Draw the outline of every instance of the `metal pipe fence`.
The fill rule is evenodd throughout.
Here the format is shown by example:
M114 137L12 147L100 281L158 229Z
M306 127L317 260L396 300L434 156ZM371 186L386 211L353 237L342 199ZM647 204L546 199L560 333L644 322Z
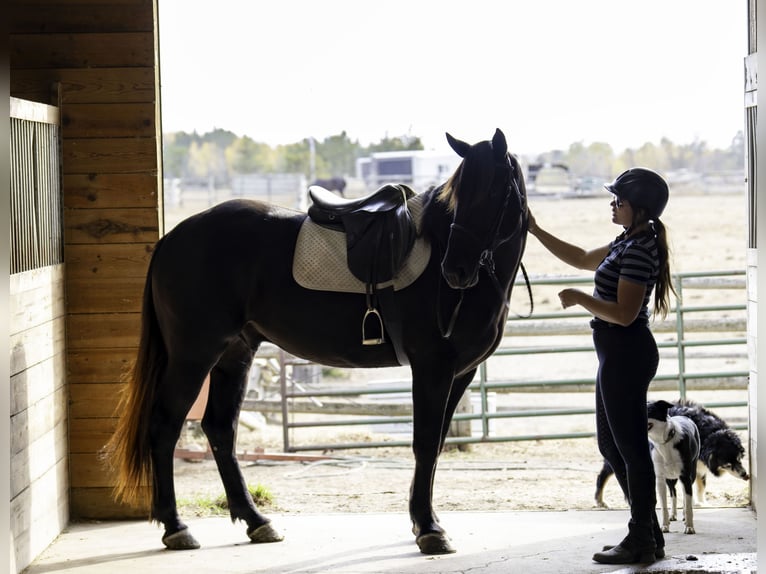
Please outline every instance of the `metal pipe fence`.
M582 360L581 369L572 368L566 357L579 353L595 362L587 313L552 310L534 314L531 318L508 317L503 341L494 354L482 364L465 397L466 412L458 411L453 418L453 427L464 431L447 438L447 444L586 438L595 436L595 428L565 430L544 432L499 432L491 427L499 421L561 417L589 416L586 426L594 427L594 407L581 405L549 406L539 404L502 408L492 407L500 395L525 393L532 397L561 397L560 402L569 402L575 393L591 392L594 387L595 365ZM747 318L745 271L730 270L674 274L673 278L676 295L673 308L666 319L655 321L652 325L661 355L661 367L650 388L650 393L662 392L686 399L690 391L711 391L713 395L731 395L720 391L742 390L742 398L705 401L705 407L712 409L735 409L747 406L746 394L749 375L747 361ZM279 396L275 399L245 400L245 410L280 413L283 430L283 450L287 452L410 446L410 437L400 440L394 438L400 431L381 440L313 442L295 440L295 433L319 428L360 427L374 428L399 426L406 430L412 423L410 380L400 379L348 385L299 379L296 374L310 365L273 349L265 353L278 359ZM532 287L551 287L592 284L592 277L530 277ZM736 429L747 429L747 421L730 425ZM516 369L516 363L528 360L531 366ZM691 293L694 304L684 304L685 296Z

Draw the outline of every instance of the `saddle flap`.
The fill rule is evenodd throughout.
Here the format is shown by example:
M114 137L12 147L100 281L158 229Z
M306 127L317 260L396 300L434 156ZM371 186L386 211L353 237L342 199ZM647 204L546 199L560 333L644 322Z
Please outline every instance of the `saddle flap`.
M343 217L346 230L347 256L349 269L359 280L372 285L391 280L402 266L416 239L416 228L412 217L405 203L390 211L378 212L358 211Z

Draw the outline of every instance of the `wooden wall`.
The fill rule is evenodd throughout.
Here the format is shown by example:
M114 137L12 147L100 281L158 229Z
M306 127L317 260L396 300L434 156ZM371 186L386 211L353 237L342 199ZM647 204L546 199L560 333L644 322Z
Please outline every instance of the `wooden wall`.
M14 572L21 570L52 542L69 521L69 511L67 433L67 401L64 348L65 327L64 290L64 266L60 264L10 275L9 327L11 351L10 362L11 496L10 509Z
M70 509L72 517L99 518L146 516L146 509L128 509L115 504L111 496L112 479L101 465L97 454L115 427L114 410L124 371L134 358L139 334L141 295L150 253L161 232L161 181L156 0L11 0L9 33L11 96L60 106L62 133L62 186L64 198L66 319L66 359L69 412Z

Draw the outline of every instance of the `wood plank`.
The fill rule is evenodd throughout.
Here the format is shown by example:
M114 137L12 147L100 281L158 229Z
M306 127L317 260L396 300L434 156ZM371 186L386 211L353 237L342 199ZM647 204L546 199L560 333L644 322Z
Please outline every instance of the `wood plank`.
M10 528L14 554L17 567L22 567L32 562L53 541L69 522L68 459L62 459L56 466L10 501Z
M156 174L149 173L119 174L102 173L98 174L70 174L63 177L64 208L124 208L146 207L156 209L158 204L158 194L159 180Z
M145 278L151 258L155 243L132 243L128 244L116 243L114 244L70 244L65 247L65 259L67 263L67 283L71 284L72 280L101 280L107 278Z
M155 120L156 108L154 103L86 103L82 104L65 104L62 108L61 114L62 136L65 140L73 138L100 138L107 137L111 138L136 137L153 137L157 135Z
M154 18L152 9L136 10L126 10L125 4L119 4L111 0L107 3L102 0L98 3L80 3L76 1L58 4L49 2L25 2L21 3L11 2L9 13L9 33L14 34L86 33L103 32L151 32L154 28Z
M10 462L10 476L11 498L16 496L46 474L50 469L55 467L59 461L67 458L67 441L66 424L61 424L37 440L29 444L24 450L11 455Z
M102 459L102 455L97 451L86 453L74 453L70 455L71 462L70 469L70 480L72 488L91 488L112 487L116 482L116 477L113 470L109 468L108 464Z
M69 413L70 421L81 419L115 417L120 395L125 386L120 383L89 384L69 383Z
M90 313L129 312L140 313L142 308L143 292L145 279L140 277L99 277L95 279L74 279L67 282L68 296L68 312L77 314Z
M155 53L154 36L153 32L133 32L116 34L104 33L70 34L9 34L9 57L11 69L59 68L137 67L153 67L155 63Z
M54 393L48 395L36 403L10 417L11 454L15 455L26 449L30 444L42 439L48 434L60 426L66 430L67 416L67 395L66 388L62 386L56 389Z
M119 68L109 67L86 69L63 69L53 68L12 70L10 81L10 92L18 97L54 104L58 103L58 94L55 85L61 83L61 104L82 103L101 103L156 102L157 96L155 89L155 69L151 67L139 68Z
M29 367L53 357L64 349L65 341L65 317L59 317L54 320L10 336L10 372L12 376L22 372Z
M8 317L10 334L16 334L33 327L41 325L65 315L64 286L64 265L55 265L11 275L10 280L9 312Z
M58 107L31 101L25 100L14 97L10 97L10 117L12 118L48 124L58 125L60 116Z
M149 173L156 176L158 168L157 138L88 138L89 139L67 139L62 147L63 174L120 173Z
M18 373L10 376L10 412L12 416L34 405L48 396L57 392L65 387L67 372L66 357L63 348L57 354L33 365Z
M70 490L70 512L73 519L90 519L101 520L124 519L146 519L149 515L149 505L133 507L115 502L113 496L113 489L109 487L96 488L92 487L75 487ZM148 502L148 495L150 488L146 487Z
M105 313L101 314L69 315L67 334L67 350L101 349L118 347L129 348L136 348L139 341L141 317L139 313Z
M89 6L107 3L125 6L132 6L135 10L142 6L151 9L154 0L10 0L10 3L17 4L29 4L39 6L42 10L45 6L52 5Z
M66 210L64 220L66 244L119 243L141 244L154 243L159 240L159 223L157 210L150 208L131 208L127 209L76 209Z
M128 374L135 360L138 348L109 348L99 349L88 348L80 350L68 349L67 356L68 380L70 385L81 383L121 383ZM113 386L113 392L119 392L123 385Z
M69 422L69 450L70 454L74 453L81 454L88 454L101 452L107 442L114 433L118 419L114 418L72 418Z

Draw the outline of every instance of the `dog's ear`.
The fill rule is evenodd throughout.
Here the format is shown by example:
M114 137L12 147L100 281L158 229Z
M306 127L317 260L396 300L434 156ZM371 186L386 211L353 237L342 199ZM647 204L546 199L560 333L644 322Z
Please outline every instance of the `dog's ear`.
M668 410L673 406L669 402L662 400L655 401L647 401L647 412L648 418L661 421L666 421L668 416Z

